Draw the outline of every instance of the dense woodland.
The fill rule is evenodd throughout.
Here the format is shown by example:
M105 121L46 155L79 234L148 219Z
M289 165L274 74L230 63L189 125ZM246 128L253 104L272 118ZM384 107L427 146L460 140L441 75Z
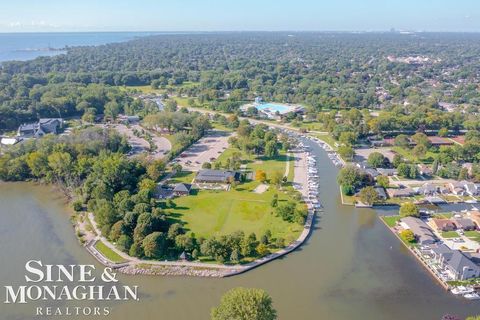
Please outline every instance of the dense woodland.
M302 103L308 106L308 117L315 119L319 111L334 109L386 109L379 118L360 130L387 130L428 128L437 129L444 127L451 129L472 128L478 129L478 109L480 98L478 91L479 73L480 36L476 34L410 34L382 33L349 34L337 33L212 33L206 34L153 36L126 42L93 47L69 48L66 55L38 58L32 61L3 63L0 76L0 129L11 129L22 122L42 116L59 116L80 115L88 110L102 115L105 103L115 103L128 113L135 113L142 108L113 86L151 85L155 87L178 86L178 94L196 97L214 108L232 112L238 109L239 101L259 96L280 102ZM447 102L461 105L467 112L440 113L439 102ZM416 56L429 57L425 63L406 63L389 60L388 56L401 57ZM179 86L188 82L196 85Z

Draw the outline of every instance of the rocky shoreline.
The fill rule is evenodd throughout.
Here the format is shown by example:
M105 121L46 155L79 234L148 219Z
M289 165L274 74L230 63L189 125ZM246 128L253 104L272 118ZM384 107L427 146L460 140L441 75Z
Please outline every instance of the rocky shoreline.
M115 270L128 275L132 275L173 276L183 276L206 277L213 277L220 278L225 277L231 274L233 270L221 270L213 268L202 268L186 266L170 266L152 265L144 266L132 265L128 265Z

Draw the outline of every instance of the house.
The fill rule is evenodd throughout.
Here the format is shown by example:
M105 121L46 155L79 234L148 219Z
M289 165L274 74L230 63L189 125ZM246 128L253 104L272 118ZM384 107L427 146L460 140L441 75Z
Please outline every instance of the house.
M121 123L128 124L138 124L140 120L140 117L137 115L130 116L128 115L120 115L118 119Z
M454 222L460 230L461 229L467 231L475 230L476 229L476 225L475 224L471 219L465 218L458 218L454 220Z
M418 243L421 245L430 245L436 243L437 239L431 228L423 221L418 218L412 217L405 217L400 220L400 225L405 229L411 230L414 234Z
M380 175L377 170L376 170L372 168L367 168L363 170L365 171L364 172L369 175L373 177L374 178L375 178Z
M415 195L415 191L414 190L410 188L398 189L389 188L386 190L389 197L392 198L409 197Z
M437 136L429 136L428 139L432 145L433 146L446 146L453 145L454 143L452 140L445 138Z
M233 180L234 181L239 181L240 177L240 173L233 171L219 170L205 169L201 169L197 174L195 178L195 183L218 183L223 184L228 183Z
M453 250L443 244L433 247L431 250L432 253L436 262L440 264L444 269L452 280L466 280L480 276L480 267L476 264L469 258L459 250Z
M450 182L448 185L448 187L451 193L457 195L465 195L464 183L460 182Z
M190 184L183 183L179 183L174 187L173 191L173 195L176 196L186 196L190 194L191 189L192 185Z
M476 225L477 229L479 229L480 231L480 212L476 211L471 211L466 213L469 219L473 221Z
M398 174L398 173L397 169L380 168L375 169L377 170L379 174L387 176L393 176Z
M439 190L440 189L436 186L430 183L426 183L417 189L417 193L423 195L427 196L431 196L437 194Z
M45 118L41 119L36 123L23 124L19 126L17 134L18 137L29 138L38 138L50 133L57 134L59 130L63 127L63 119L59 118Z
M387 195L384 188L379 186L378 186L376 187L375 188L376 193L377 191L378 198L382 200L386 200L387 199Z
M480 195L480 188L475 184L471 182L467 182L464 184L464 188L466 193L467 194L471 196L476 196Z
M433 174L433 170L428 166L423 164L419 164L418 166L419 172L420 175L425 176L432 176Z
M449 231L453 231L457 229L457 227L455 223L452 220L448 219L440 219L434 218L433 220L432 218L432 223L438 231L442 231L444 232Z

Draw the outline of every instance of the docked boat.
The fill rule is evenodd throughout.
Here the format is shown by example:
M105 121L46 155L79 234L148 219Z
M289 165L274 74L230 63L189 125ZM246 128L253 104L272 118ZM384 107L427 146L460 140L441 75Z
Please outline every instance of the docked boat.
M475 293L474 292L473 288L469 288L464 286L458 286L452 289L451 288L451 293L455 295L463 295L471 293Z
M468 293L464 295L463 296L463 297L469 300L478 300L480 299L480 295L477 293Z

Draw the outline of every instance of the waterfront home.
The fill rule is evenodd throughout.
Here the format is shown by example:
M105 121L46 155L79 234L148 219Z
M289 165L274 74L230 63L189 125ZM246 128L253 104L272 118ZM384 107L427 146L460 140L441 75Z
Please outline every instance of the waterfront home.
M454 221L454 222L458 228L463 230L465 231L469 231L477 229L475 224L471 219L465 218L456 218Z
M431 196L437 194L439 190L438 186L436 186L430 183L426 183L417 189L417 193L423 195L427 196Z
M455 280L467 280L473 278L480 277L480 267L476 264L469 258L459 250L453 250L443 244L430 248L433 255L436 262L439 263L449 276L450 279Z
M398 189L389 188L386 190L389 197L392 198L410 197L416 194L414 190L410 188Z
M380 175L378 171L375 169L371 168L367 168L363 170L365 171L364 172L369 175L373 177L374 178L375 178Z
M378 198L382 200L386 200L388 196L387 195L384 188L379 186L376 186L375 189L376 193L377 191Z
M191 188L192 187L191 184L182 183L178 183L174 188L172 191L174 196L186 196L190 194Z
M240 173L233 171L223 170L201 169L197 174L195 178L195 183L215 183L224 184L228 183L232 181L239 181L240 177Z
M433 231L425 222L418 218L412 217L405 217L400 220L400 224L403 229L410 230L414 233L416 239L418 244L423 245L429 245L433 244L437 242L437 238L433 232Z
M28 138L38 138L50 133L54 134L58 134L59 129L63 128L63 119L59 118L44 118L35 123L23 124L19 126L17 133L17 137Z
M452 231L456 230L457 228L456 224L451 220L449 219L441 219L435 218L431 220L431 221L433 225L439 232L443 232Z

